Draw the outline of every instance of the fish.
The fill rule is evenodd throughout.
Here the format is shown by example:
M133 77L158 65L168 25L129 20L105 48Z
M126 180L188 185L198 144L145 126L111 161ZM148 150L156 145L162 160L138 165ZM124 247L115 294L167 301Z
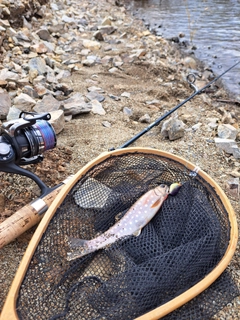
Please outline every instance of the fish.
M97 237L90 240L85 240L77 238L67 237L67 241L71 251L67 253L67 260L70 261L84 256L88 254L107 247L108 246L123 238L133 235L135 236L139 236L143 227L146 226L159 210L163 203L167 198L169 194L176 195L181 185L180 183L174 183L169 187L165 184L161 184L154 188L150 190L140 197L130 208L122 218L105 232Z

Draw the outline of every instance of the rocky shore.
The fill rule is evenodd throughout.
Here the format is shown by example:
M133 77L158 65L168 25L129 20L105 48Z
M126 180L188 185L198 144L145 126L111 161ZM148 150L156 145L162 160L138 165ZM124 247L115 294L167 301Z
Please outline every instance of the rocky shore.
M187 75L192 72L196 78L195 84L200 88L213 79L214 75L210 69L202 65L192 56L183 56L174 43L153 34L145 28L142 22L133 18L120 1L107 0L99 1L28 1L4 1L0 2L0 42L1 46L0 71L0 122L16 118L21 111L36 112L51 112L51 122L57 134L58 144L57 148L46 153L43 163L28 167L50 186L57 184L70 174L76 173L80 168L102 152L122 144L164 113L192 94L192 90L187 82ZM165 150L181 156L198 165L220 184L229 197L239 219L239 200L240 154L238 147L239 135L239 118L238 101L234 101L223 89L218 81L213 87L187 104L159 127L154 129L136 142L137 146L152 147ZM1 194L0 199L1 209L0 222L37 196L39 191L27 178L0 173ZM1 287L0 304L1 308L22 255L34 230L26 234L0 251L0 283ZM214 318L217 319L239 319L240 301L238 297ZM240 253L239 246L230 267L235 277L239 281Z

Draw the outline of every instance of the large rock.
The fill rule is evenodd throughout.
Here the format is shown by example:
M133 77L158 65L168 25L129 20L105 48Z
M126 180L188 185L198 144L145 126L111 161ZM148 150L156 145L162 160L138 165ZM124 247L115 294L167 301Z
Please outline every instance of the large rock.
M239 177L235 177L237 178L232 178L227 181L228 187L228 191L232 196L237 198L238 200L239 198Z
M50 40L51 36L47 28L44 27L36 31L36 33L39 37L41 39L46 41Z
M172 140L176 140L183 137L184 135L185 128L185 124L180 120L173 117L171 117L171 118L165 121L162 126L161 133L163 137L168 138L172 141Z
M101 103L99 101L95 99L96 100L92 100L91 102L92 108L92 113L101 115L105 115L106 113L106 112L103 108Z
M64 129L65 121L64 114L63 110L55 110L57 111L52 111L50 112L51 116L51 120L49 121L53 127L56 134L58 134Z
M191 57L187 57L183 59L183 63L185 66L186 67L192 69L196 69L197 64L195 59Z
M41 101L37 102L37 103L33 109L35 112L39 113L50 112L58 110L62 108L63 110L62 102L61 102L56 99L50 94L46 95L45 95Z
M13 106L14 107L10 107L7 117L7 121L18 119L21 112L21 110Z
M19 75L15 72L10 71L6 68L3 68L0 72L0 80L12 81L16 81L19 80Z
M72 115L72 116L83 113L89 113L92 109L92 108L91 104L85 102L84 98L83 97L80 93L76 93L68 99L67 99L63 101L64 107L64 112L65 116Z
M15 97L13 101L15 106L16 107L21 110L23 111L27 111L28 112L32 111L32 107L35 106L36 102L35 100L28 95L23 93L19 93L21 94L16 97Z
M97 92L98 91L91 91L87 93L86 96L90 101L95 100L100 101L98 102L103 102L105 99L105 97Z
M89 40L84 39L86 40L83 40L83 46L88 49L92 51L93 51L97 50L101 48L101 44L97 41Z
M47 70L46 69L46 64L44 59L40 57L35 57L37 58L33 58L29 61L28 66L29 64L29 69L31 70L35 70L37 71L39 75L41 75L45 74Z
M9 94L6 92L0 92L0 119L6 119L6 118L11 106L11 100Z
M234 140L230 139L227 139L215 138L215 143L218 148L224 151L229 154L232 154L236 159L240 158L240 150L237 145L237 144Z
M235 140L238 133L238 130L233 126L229 124L220 124L218 127L218 134L219 138L226 139L230 139Z

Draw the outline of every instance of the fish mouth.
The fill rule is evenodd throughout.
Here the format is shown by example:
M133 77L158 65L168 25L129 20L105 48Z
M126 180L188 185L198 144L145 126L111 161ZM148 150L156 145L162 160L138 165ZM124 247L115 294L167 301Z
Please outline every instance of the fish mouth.
M181 183L172 183L169 188L169 194L173 196L175 196L179 191L182 185Z

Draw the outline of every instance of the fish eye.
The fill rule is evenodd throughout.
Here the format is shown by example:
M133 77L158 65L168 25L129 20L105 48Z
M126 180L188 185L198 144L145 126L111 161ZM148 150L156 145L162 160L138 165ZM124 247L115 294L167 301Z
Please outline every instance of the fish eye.
M161 184L160 186L161 188L165 188L166 185L165 184Z

